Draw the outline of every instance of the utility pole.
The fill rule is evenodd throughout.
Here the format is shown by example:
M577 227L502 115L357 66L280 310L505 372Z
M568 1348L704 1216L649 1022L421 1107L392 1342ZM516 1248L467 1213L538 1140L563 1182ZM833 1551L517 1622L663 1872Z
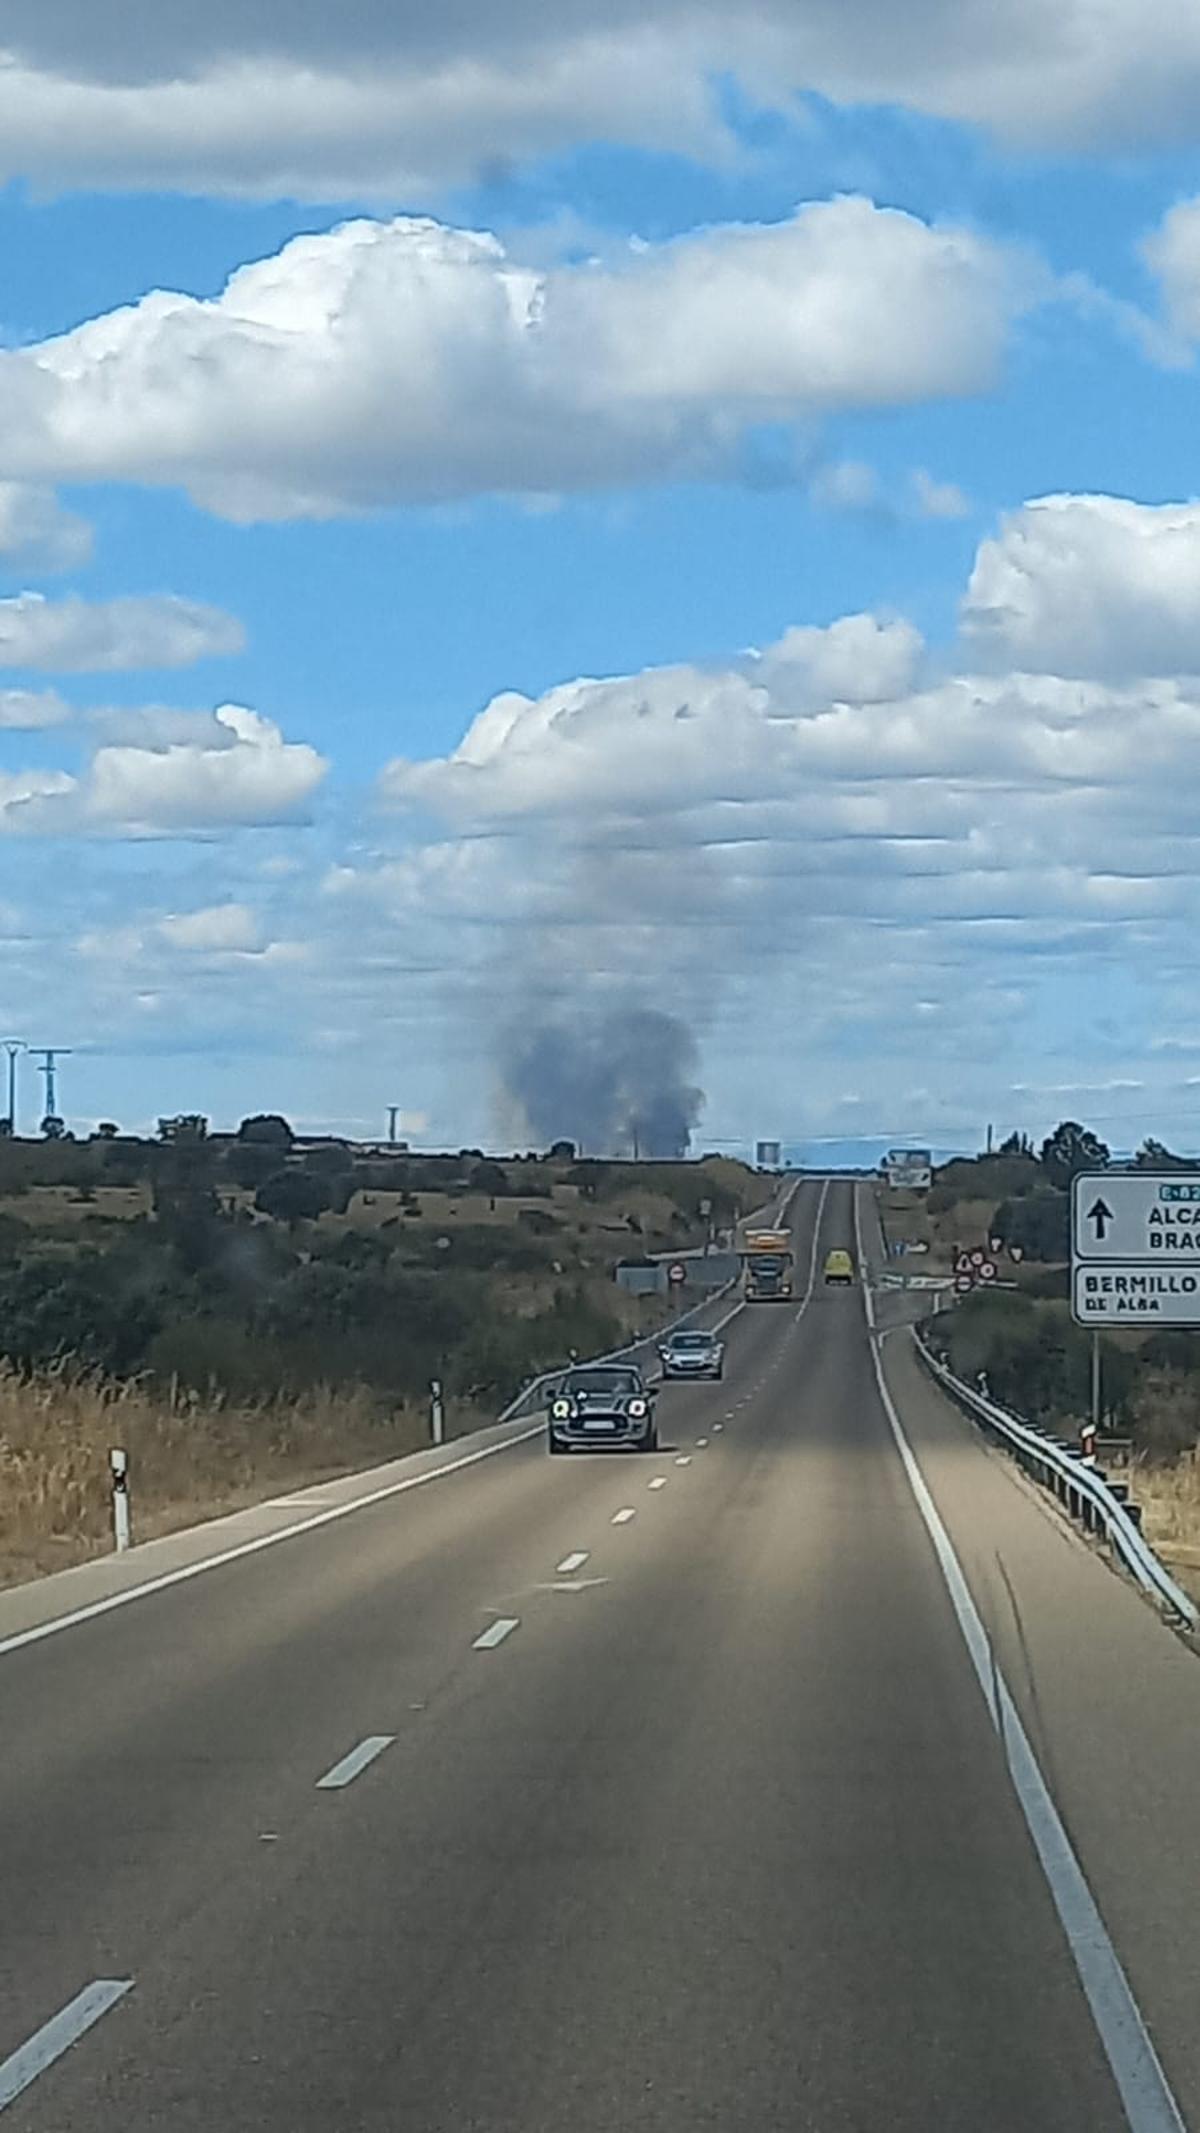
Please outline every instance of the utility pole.
M40 1130L49 1138L61 1138L64 1128L57 1106L57 1063L60 1058L71 1055L71 1048L59 1047L30 1047L31 1053L43 1062L38 1069L45 1079L45 1112Z
M3 1046L8 1059L7 1076L7 1101L6 1130L9 1137L15 1137L17 1124L17 1060L20 1053L28 1049L22 1040L5 1040Z
M395 1146L397 1139L397 1126L401 1107L393 1104L388 1106L388 1117L389 1121L388 1136L389 1145Z

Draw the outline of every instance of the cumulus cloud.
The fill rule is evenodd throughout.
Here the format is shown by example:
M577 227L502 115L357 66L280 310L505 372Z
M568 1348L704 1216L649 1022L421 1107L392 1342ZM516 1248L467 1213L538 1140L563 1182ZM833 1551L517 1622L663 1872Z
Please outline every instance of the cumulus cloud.
M0 667L47 669L66 672L104 672L150 667L179 667L206 657L239 652L244 646L244 631L235 619L210 606L174 596L125 597L92 604L76 596L53 602L41 593L25 592L0 601Z
M100 834L136 837L161 837L214 834L223 830L302 821L329 765L310 745L285 741L278 725L243 707L224 704L207 720L204 737L162 741L159 745L107 742L98 747L82 775L29 773L0 781L0 829L48 834Z
M0 561L52 571L73 568L89 560L93 545L92 527L81 517L65 508L51 490L28 484L0 481Z
M405 501L429 501L486 492L550 493L660 479L737 477L756 425L804 424L836 410L896 406L986 390L997 380L1012 322L1042 287L1028 260L979 236L849 197L809 204L779 224L722 226L628 252L617 263L535 269L512 260L494 237L412 219L356 222L289 242L278 255L238 270L216 301L160 292L42 344L0 354L0 465L25 480L123 480L184 486L201 505L238 520L319 516Z
M335 11L282 5L282 0L219 0L201 11L178 0L124 0L116 16L77 0L8 0L3 26L7 58L0 70L0 178L27 176L39 182L317 198L420 197L584 142L606 140L727 160L734 150L715 84L730 76L759 104L788 113L805 90L839 101L899 104L988 127L1022 146L1092 148L1196 141L1200 97L1200 23L1178 0L1003 0L965 9L959 0L917 0L900 15L891 0L758 0L732 9L717 0L661 0L651 16L633 0L573 0L547 11L538 0L509 0L483 10L459 0L430 9L413 1L345 0Z
M1200 672L1200 503L1145 505L1113 496L1057 495L1034 500L1004 519L998 535L981 543L963 606L963 632L976 655L1007 664L1070 675L1125 676Z
M39 731L66 723L73 715L70 706L54 691L36 691L20 689L0 689L0 731Z

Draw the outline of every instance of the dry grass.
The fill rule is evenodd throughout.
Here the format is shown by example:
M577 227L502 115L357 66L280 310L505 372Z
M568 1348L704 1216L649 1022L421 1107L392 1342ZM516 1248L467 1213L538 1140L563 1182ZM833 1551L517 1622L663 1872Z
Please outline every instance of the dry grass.
M90 1197L81 1198L77 1188L65 1186L33 1186L23 1193L0 1195L0 1213L13 1216L33 1228L59 1232L76 1228L89 1217L101 1216L109 1219L132 1220L151 1211L153 1198L147 1183L127 1187L98 1185L91 1188Z
M428 1441L426 1415L414 1407L384 1414L366 1392L319 1390L302 1399L251 1406L183 1398L173 1405L138 1384L114 1385L68 1364L30 1380L0 1364L0 1586L87 1559L111 1546L108 1450L120 1444L129 1454L134 1538L148 1539L310 1482L315 1482L412 1451ZM459 1430L476 1425L476 1415L463 1413L449 1419Z

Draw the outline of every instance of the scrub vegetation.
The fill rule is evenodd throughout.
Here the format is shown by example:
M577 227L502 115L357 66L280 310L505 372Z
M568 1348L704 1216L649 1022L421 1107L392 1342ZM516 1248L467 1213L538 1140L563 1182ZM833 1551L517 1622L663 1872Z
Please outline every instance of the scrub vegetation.
M203 1118L165 1119L153 1144L103 1132L85 1143L0 1140L0 1578L107 1545L107 1446L125 1441L135 1470L139 1526L182 1523L212 1510L386 1458L424 1441L430 1380L441 1380L452 1433L493 1417L529 1377L579 1354L599 1353L664 1322L666 1298L631 1296L613 1279L617 1263L693 1247L755 1205L763 1188L750 1170L721 1158L691 1163L578 1161L573 1148L499 1161L475 1149L437 1157L297 1139L281 1117L246 1119L236 1135L211 1135Z

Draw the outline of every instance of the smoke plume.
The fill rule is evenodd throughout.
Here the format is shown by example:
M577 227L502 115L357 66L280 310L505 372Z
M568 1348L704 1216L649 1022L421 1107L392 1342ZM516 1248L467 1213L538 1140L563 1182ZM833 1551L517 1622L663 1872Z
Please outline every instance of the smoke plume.
M673 1015L655 1008L584 1000L523 1022L511 1033L503 1066L506 1093L515 1106L531 1140L542 1145L569 1138L585 1153L673 1158L686 1155L704 1103L704 1093L694 1082L699 1050L691 1032Z

